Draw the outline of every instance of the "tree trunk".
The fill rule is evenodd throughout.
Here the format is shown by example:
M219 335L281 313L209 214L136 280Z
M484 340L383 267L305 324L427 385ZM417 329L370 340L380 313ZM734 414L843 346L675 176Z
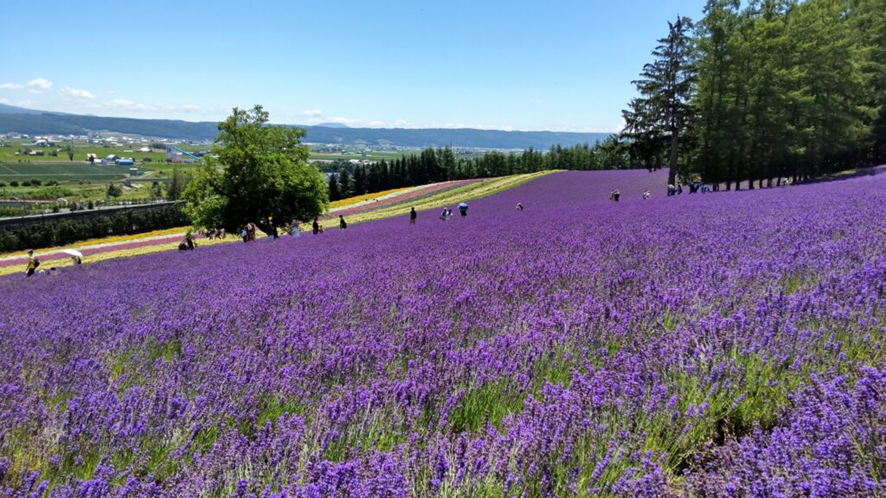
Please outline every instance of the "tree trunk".
M669 164L668 185L676 185L676 180L678 156L678 131L676 128L672 133L671 139Z
M275 239L279 237L277 228L274 224L267 222L256 222L255 225L262 231L270 236Z

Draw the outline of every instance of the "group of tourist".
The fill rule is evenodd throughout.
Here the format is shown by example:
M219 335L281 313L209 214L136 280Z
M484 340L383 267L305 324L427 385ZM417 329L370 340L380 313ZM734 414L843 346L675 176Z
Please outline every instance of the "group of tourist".
M255 223L249 222L242 228L240 234L242 239L244 243L255 241L257 229Z
M243 226L240 235L244 243L256 241L257 226L251 222ZM194 250L197 246L192 233L188 231L178 248L183 251ZM33 251L28 251L29 258L26 272L28 277L33 275L40 264L39 260L33 256ZM225 229L207 229L204 233L208 239L221 238L226 238ZM318 217L315 217L312 223L312 232L315 235L321 234L325 231ZM292 237L299 239L301 222L295 221L290 227ZM453 210L449 207L445 207L438 219L446 221L453 217ZM468 212L468 203L461 202L457 207L461 217L466 219ZM413 206L409 212L409 222L411 226L416 224L418 216L417 210ZM682 186L668 185L668 195L678 195L682 193ZM610 201L618 202L621 194L619 190L615 189L610 194ZM346 230L348 225L343 215L339 215L339 230ZM642 198L647 201L652 195L647 188L642 194ZM706 192L709 187L705 184L698 184L697 186L702 192ZM524 208L523 203L516 203L516 210L522 212ZM81 257L73 256L74 264L81 264ZM692 192L696 191L696 184L690 186Z
M445 207L442 212L439 218L440 220L445 221L449 220L454 216L451 208ZM465 203L460 203L457 208L458 208L461 217L463 218L467 217L468 209L468 205ZM415 217L416 215L413 207L410 213L410 220L411 224L415 224Z

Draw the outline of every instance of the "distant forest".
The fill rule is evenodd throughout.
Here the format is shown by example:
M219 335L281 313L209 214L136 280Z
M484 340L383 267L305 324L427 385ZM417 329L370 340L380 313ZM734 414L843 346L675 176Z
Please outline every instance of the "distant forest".
M677 18L652 53L654 59L645 65L636 84L640 96L632 100L623 114L626 125L622 136L628 143L632 159L649 167L671 166L671 183L695 178L710 182L724 182L727 188L749 180L751 188L780 183L783 177L798 181L841 170L886 163L886 0L751 0L707 0L702 20L694 24L689 18Z
M364 128L335 128L323 126L298 126L307 130L306 142L314 143L352 145L358 144L377 145L391 144L406 147L443 147L448 146L505 149L548 148L555 144L570 146L603 140L611 134L605 133L581 133L538 131L511 131L464 129L386 129ZM193 122L169 120L118 118L62 114L7 113L0 113L0 133L14 132L35 135L47 134L82 135L98 131L108 131L152 137L192 140L213 140L218 136L217 122Z
M328 177L330 200L334 200L397 188L415 186L445 181L494 177L556 169L567 170L597 170L628 169L642 166L631 161L627 143L621 141L614 135L605 140L591 145L587 143L570 147L556 145L544 152L530 148L520 153L490 152L475 158L457 158L450 148L427 148L420 153L389 161L384 160L367 165L353 165L345 161L338 161L331 166L336 173Z

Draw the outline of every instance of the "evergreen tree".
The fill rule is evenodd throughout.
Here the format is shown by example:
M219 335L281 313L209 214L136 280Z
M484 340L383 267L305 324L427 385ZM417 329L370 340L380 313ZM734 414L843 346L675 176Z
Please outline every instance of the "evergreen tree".
M704 10L705 16L697 26L696 43L697 94L694 104L699 117L698 126L698 147L695 157L694 170L704 181L731 182L732 176L731 170L739 150L736 127L737 123L734 103L735 85L740 84L735 43L740 4L740 0L708 0Z
M353 196L352 183L350 175L345 167L339 171L338 176L338 187L340 195L340 199L344 199Z
M366 194L367 192L366 174L365 169L363 165L359 165L355 167L354 172L353 180L352 191L353 196L357 196Z
M342 198L337 178L337 174L334 173L329 175L327 182L329 191L329 200L332 201L340 200Z
M642 167L647 168L650 172L659 169L665 145L664 138L649 99L643 98L633 98L628 105L629 109L622 111L624 123L622 137L628 141L630 155L634 162Z
M653 52L654 61L645 65L640 79L634 82L643 99L638 107L644 116L650 119L653 130L653 135L666 137L668 145L669 184L675 183L680 149L680 137L691 116L689 101L692 95L694 72L691 55L691 40L689 34L693 27L691 19L679 16L674 23L669 22L669 33L667 37L659 40L659 44Z

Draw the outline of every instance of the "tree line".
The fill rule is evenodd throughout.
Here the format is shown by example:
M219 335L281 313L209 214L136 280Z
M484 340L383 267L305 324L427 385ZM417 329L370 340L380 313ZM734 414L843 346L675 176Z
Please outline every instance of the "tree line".
M329 197L331 201L369 193L446 181L494 177L536 172L550 169L583 170L626 169L643 166L631 160L627 144L613 135L604 140L593 145L584 144L571 147L553 146L545 152L530 148L520 153L492 151L477 157L457 157L451 148L426 148L419 153L401 157L391 161L383 160L366 165L354 165L344 162L338 163L336 171L328 177Z
M753 0L742 5L739 0L708 0L699 23L680 17L669 24L668 36L661 38L635 84L639 94L623 112L625 127L622 135L633 161L652 167L671 166L671 182L694 178L726 185L727 190L747 180L751 188L779 184L784 178L801 181L828 173L886 162L886 0Z
M168 228L190 225L190 219L184 214L182 205L166 205L137 210L119 210L108 212L95 212L86 217L41 220L26 224L3 228L0 232L0 251L9 252L33 248L61 246L84 240L111 236L128 235Z

